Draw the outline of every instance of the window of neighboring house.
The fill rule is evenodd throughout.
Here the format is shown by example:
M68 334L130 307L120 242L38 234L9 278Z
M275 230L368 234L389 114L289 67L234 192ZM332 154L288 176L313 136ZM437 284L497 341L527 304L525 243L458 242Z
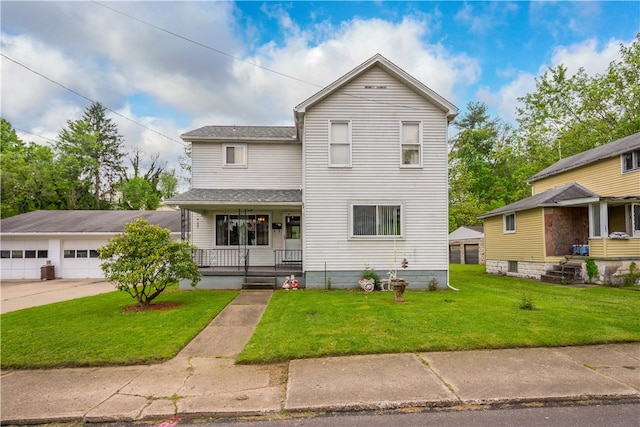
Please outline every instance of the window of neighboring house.
M351 167L351 125L349 121L330 121L329 146L329 167Z
M422 127L420 122L402 122L401 135L401 166L406 167L418 167L422 166Z
M503 217L503 232L506 233L515 233L516 231L516 217L515 213L508 213L510 214L505 214Z
M601 224L600 207L600 203L590 204L590 237L601 237Z
M622 163L623 173L636 170L640 170L640 150L630 152L622 154Z
M402 206L398 204L390 205L375 204L359 205L354 204L352 207L352 236L356 237L369 236L402 236Z
M508 261L508 272L515 273L519 272L518 271L518 262L516 261Z
M247 163L247 152L246 145L223 145L224 157L224 166L235 167L246 167Z
M216 246L269 246L269 215L216 215Z
M75 258L76 256L76 251L74 250L64 250L63 255L64 258Z

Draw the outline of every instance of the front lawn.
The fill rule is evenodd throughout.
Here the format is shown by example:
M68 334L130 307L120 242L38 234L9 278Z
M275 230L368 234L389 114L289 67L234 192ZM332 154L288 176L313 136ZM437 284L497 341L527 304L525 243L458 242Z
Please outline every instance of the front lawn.
M0 315L2 346L1 368L36 368L139 364L157 362L171 358L200 332L238 293L237 291L209 291L199 290L181 291L176 286L167 288L153 303L174 303L179 305L173 309L135 312L123 311L137 302L124 292L114 292L7 313Z
M631 341L640 341L640 293L637 288L570 287L484 274L484 266L451 265L451 284L460 291L406 291L404 303L394 303L392 292L365 293L361 291L331 290L279 291L275 293L256 331L238 359L245 363L261 363L319 356L494 348L577 345ZM533 303L535 310L524 310L520 308L524 296Z

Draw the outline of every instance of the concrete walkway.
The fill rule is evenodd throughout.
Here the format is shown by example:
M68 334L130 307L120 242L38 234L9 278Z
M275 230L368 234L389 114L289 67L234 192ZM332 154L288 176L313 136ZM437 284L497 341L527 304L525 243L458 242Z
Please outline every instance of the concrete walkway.
M95 422L149 420L166 420L178 418L260 415L285 411L294 412L372 409L390 409L406 407L443 407L463 405L563 401L582 401L596 399L637 402L640 418L640 343L558 348L544 348L335 357L293 361L274 365L235 365L235 359L251 336L272 295L272 291L243 291L175 358L159 365L1 372L1 421L2 425L74 421Z

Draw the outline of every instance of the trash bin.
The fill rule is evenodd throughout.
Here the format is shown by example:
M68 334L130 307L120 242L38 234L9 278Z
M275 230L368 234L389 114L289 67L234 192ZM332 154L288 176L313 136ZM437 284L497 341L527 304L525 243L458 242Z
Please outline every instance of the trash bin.
M45 265L41 266L41 280L51 280L55 279L55 270L54 265L50 264Z

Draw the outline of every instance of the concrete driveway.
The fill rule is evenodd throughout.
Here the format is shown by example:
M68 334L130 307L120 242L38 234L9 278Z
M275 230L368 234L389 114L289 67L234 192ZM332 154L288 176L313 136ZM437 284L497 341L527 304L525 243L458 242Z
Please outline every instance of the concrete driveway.
M1 300L0 311L3 314L9 312L42 305L115 291L115 286L103 279L55 279L53 280L4 280L0 281Z

